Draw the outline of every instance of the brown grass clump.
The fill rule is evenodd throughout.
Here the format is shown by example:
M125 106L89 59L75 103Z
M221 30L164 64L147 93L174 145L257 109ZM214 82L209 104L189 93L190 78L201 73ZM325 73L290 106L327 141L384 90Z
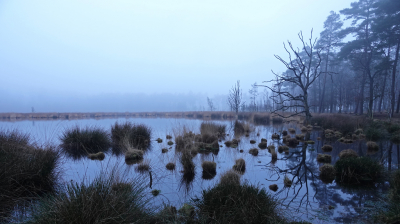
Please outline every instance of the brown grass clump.
M89 154L88 157L89 159L94 160L100 160L100 161L104 160L105 156L106 155L102 152L97 152L99 153Z
M250 140L250 144L255 144L257 142L254 140Z
M335 137L338 138L342 137L342 133L338 131L335 131L334 134Z
M347 150L343 150L339 153L339 157L340 159L351 158L357 158L358 156L357 152L353 151L355 150L349 149L345 149Z
M163 140L161 138L157 138L156 140L158 143L162 143Z
M282 130L282 135L285 136L289 135L288 134L288 133L285 129L283 132Z
M299 134L295 136L296 139L300 141L303 141L304 140L304 136L306 135L303 134Z
M331 163L331 157L332 159L331 155L323 154L318 154L317 157L317 161L320 163Z
M137 172L142 173L146 172L150 170L150 162L149 160L145 160L143 161L136 166L135 169Z
M291 187L292 183L292 179L291 181L285 174L284 181L284 186L287 187Z
M172 140L172 136L170 135L166 135L166 139L170 140L171 138Z
M334 148L330 145L323 145L325 146L321 146L323 147L321 148L323 152L331 152L333 149Z
M227 147L231 147L233 143L231 142L233 141L227 141L224 143Z
M277 159L277 154L275 150L275 146L274 148L271 148L270 151L272 159L272 161L276 161Z
M299 143L299 141L295 138L288 138L286 142L287 145L291 147L296 147Z
M240 175L239 175L235 172L233 170L229 170L222 174L220 178L220 184L223 185L229 185L227 186L234 185L240 185Z
M289 133L294 134L296 133L296 130L294 128L290 128L288 129Z
M233 167L234 170L240 172L245 172L246 167L245 160L241 158L239 160L238 158L235 162L235 165Z
M301 132L307 132L308 131L307 127L303 126L301 128Z
M321 137L317 137L317 140L321 140Z
M257 156L259 152L257 148L253 148L249 150L249 153L254 156Z
M170 170L174 170L176 166L175 163L169 162L171 163L166 164L166 169Z
M325 183L332 183L332 182L335 178L336 175L336 171L334 167L330 164L324 164L323 166L319 167L320 173L320 179Z
M265 142L266 144L267 140L268 139L263 138L262 137L261 142Z
M266 149L267 147L267 142L262 142L258 144L258 147L261 149Z
M278 188L277 184L271 184L273 185L269 185L269 189L275 192L279 189Z
M366 143L367 147L367 151L369 154L373 154L379 151L379 147L377 143L372 141L369 141Z
M278 152L281 153L288 151L289 151L289 147L284 145L282 145L278 147Z
M167 153L168 151L168 149L166 148L162 148L162 153Z
M212 179L216 174L216 163L211 161L205 161L202 163L203 173L203 179Z
M280 139L280 135L276 133L272 134L272 137L270 138L275 139Z
M136 149L129 149L129 150L125 152L125 162L128 164L133 164L137 163L143 159L143 151Z
M268 146L268 152L270 152L271 154L271 150L275 150L275 146L271 144Z
M167 141L169 142L167 144L171 146L171 145L175 144L171 141Z

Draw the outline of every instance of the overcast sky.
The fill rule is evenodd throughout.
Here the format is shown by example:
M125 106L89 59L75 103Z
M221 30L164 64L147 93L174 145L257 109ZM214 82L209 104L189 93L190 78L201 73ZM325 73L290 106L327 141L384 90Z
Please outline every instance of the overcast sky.
M186 94L191 93L207 95L211 97L216 94L226 94L237 79L241 80L242 88L247 91L254 82L260 83L271 78L271 69L278 72L286 70L274 57L274 53L286 58L282 43L286 40L292 40L298 47L297 34L301 29L308 38L312 27L316 38L322 30L323 23L331 10L336 11L350 7L351 0L304 0L206 1L175 0L161 1L122 1L114 0L102 1L98 0L88 1L79 0L57 1L0 0L0 72L1 80L0 93L32 95L61 95L90 96L103 94L162 93Z

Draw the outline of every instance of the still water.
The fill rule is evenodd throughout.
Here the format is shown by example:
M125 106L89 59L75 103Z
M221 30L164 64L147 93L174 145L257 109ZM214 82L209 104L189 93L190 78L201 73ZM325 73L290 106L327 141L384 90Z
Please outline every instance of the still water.
M291 128L295 128L297 134L301 133L299 123L288 123L276 125L251 125L253 130L248 137L242 136L238 148L228 148L221 142L222 146L218 153L198 154L192 159L196 166L196 174L192 181L184 180L179 161L179 153L175 152L174 146L166 153L162 153L162 148L170 148L165 138L167 134L174 136L174 132L184 126L195 133L200 133L200 125L203 120L167 118L112 118L114 119L61 120L0 122L0 128L4 130L11 130L16 129L30 134L33 141L42 144L51 143L60 145L59 137L64 130L77 125L82 127L89 126L103 127L107 130L111 130L111 125L128 121L138 124L144 124L152 129L152 143L150 149L145 152L144 159L150 162L152 181L150 189L150 176L148 172L142 174L135 171L135 165L127 165L123 156L113 155L110 150L103 161L93 161L86 158L75 159L63 154L61 167L62 171L62 179L63 183L90 181L102 170L111 170L116 165L127 179L139 176L148 186L148 193L150 198L152 189L161 190L161 194L151 201L156 205L168 204L179 207L193 198L200 197L201 191L218 183L220 174L231 169L236 159L243 158L246 162L246 170L241 178L242 182L248 182L265 188L280 201L279 211L284 215L291 218L317 223L340 222L338 223L368 222L376 204L383 200L383 195L388 189L389 183L378 183L373 186L362 189L351 189L332 183L326 184L319 179L319 168L322 164L318 163L316 158L324 144L330 144L334 147L332 152L326 153L332 156L332 165L338 160L340 151L346 149L353 149L361 156L368 156L381 160L387 170L399 169L399 147L388 142L379 142L380 151L372 155L368 155L364 139L348 144L324 139L322 130L314 130L308 133L315 144L300 143L297 148L291 148L289 153L279 153L277 162L272 162L270 153L266 150L259 150L258 156L249 155L249 149L254 148L265 137L268 141L268 145L274 144L276 148L284 143L280 140L271 139L272 134ZM200 164L204 161L213 161L217 163L217 175L211 180L202 179L202 169ZM226 126L227 134L225 141L234 138L233 127L234 121L228 120L212 121ZM292 179L294 177L293 185L289 188L284 187L283 180L285 175ZM175 171L166 170L165 165L170 162L177 164ZM277 184L279 188L275 193L267 188L272 184ZM162 143L155 142L157 138L163 139ZM257 140L256 144L250 144L250 140Z

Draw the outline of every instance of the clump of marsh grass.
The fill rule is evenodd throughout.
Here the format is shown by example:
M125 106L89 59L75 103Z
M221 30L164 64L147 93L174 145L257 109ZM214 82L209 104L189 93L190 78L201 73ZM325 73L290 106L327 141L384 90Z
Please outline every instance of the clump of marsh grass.
M169 141L166 143L170 146L174 144L174 142L170 141Z
M294 128L290 128L288 129L289 133L294 134L296 133L296 130Z
M285 130L283 130L282 133L283 136L287 136L288 134L289 133Z
M240 122L241 121L236 120L234 124L234 132L235 136L239 136L245 133L245 128L244 123Z
M203 179L212 179L216 174L216 163L211 161L204 161L202 164L203 171L202 176Z
M255 144L257 142L254 140L250 140L250 144Z
M210 122L208 121L206 122L202 122L200 127L200 131L201 135L206 134L213 136L221 137L226 131L226 125L218 124L214 122Z
M285 175L284 180L284 186L287 187L291 187L292 183L292 180L288 179L290 178Z
M105 156L106 155L102 152L97 152L99 153L89 154L88 157L89 159L94 160L100 160L100 161L104 160Z
M127 121L127 122L120 124L117 121L111 128L111 136L113 148L114 153L118 154L122 151L126 151L126 144L136 148L143 150L147 149L150 145L151 133L151 129L147 126L143 124L135 124Z
M190 152L186 151L183 151L180 156L179 160L182 165L184 175L189 176L194 176L195 172L195 165L192 160L192 156L191 156Z
M267 147L267 142L260 142L258 145L259 148L262 149L266 149Z
M275 147L272 148L271 146L270 150L272 161L276 161L277 159L277 154L275 150Z
M147 160L144 160L135 167L135 170L140 173L144 173L149 171L150 169L150 161L146 159Z
M170 171L175 170L176 165L174 164L176 163L168 162L170 163L166 164L166 169L170 170L172 170Z
M323 152L331 152L333 149L334 148L330 145L323 145L325 146L321 146L323 147L321 148Z
M162 143L163 140L161 138L157 138L156 140L158 143Z
M320 163L331 163L331 157L332 159L331 155L325 154L318 154L317 157L317 161Z
M340 159L353 158L357 158L358 156L357 152L353 151L355 150L349 149L345 149L347 150L343 150L339 153L339 157Z
M161 190L160 190L155 189L151 191L151 194L156 197L157 196L161 193Z
M284 145L282 145L278 147L278 152L281 153L285 152L289 152L289 147Z
M166 148L162 148L162 153L167 153L168 151L168 149Z
M272 134L271 138L274 139L280 139L280 135L276 133L275 133L273 134Z
M235 162L235 165L233 167L234 170L242 173L245 172L246 167L245 160L241 158L239 160L238 158Z
M300 141L303 141L305 136L304 134L299 134L295 136L296 139Z
M262 137L261 142L263 142L267 143L267 139L263 138Z
M142 159L143 161L143 152L142 150L134 149L130 148L132 149L128 149L125 153L125 163L129 165L139 163Z
M254 156L257 156L259 152L257 148L253 148L249 150L249 153Z
M103 128L87 126L84 128L77 126L74 127L65 129L59 138L61 142L60 146L63 151L66 155L71 157L75 159L78 159L91 153L105 152L109 150L111 143L109 135Z
M201 198L194 203L199 212L199 217L203 219L205 223L276 223L282 220L277 214L276 208L278 204L275 198L268 194L264 188L260 188L246 183L242 185L236 184L229 185L225 184L219 184L202 192Z
M239 175L235 172L232 170L228 170L221 175L219 184L222 185L240 185L240 175Z
M276 184L271 184L273 185L269 185L269 189L275 192L278 190L278 185Z
M300 130L302 131L300 132L307 132L308 130L308 128L304 126L302 126Z
M336 177L336 181L340 183L351 184L358 185L356 184L372 183L379 179L382 175L383 167L379 162L375 161L370 158L366 157L347 157L345 158L341 158L335 163Z
M166 139L170 140L171 138L172 140L172 136L170 135L166 135Z
M366 144L367 148L367 152L370 154L373 154L379 151L379 147L378 144L372 141L368 141Z
M60 170L59 163L61 156L58 150L52 145L39 146L30 142L30 135L22 133L16 130L11 131L0 131L0 207L0 221L10 215L14 207L18 205L23 205L26 201L33 200L47 193L55 192L59 186L58 182Z
M334 167L330 164L325 164L319 168L320 174L319 176L321 180L325 183L333 183L331 182L335 179L336 173L336 171Z
M298 140L295 138L287 138L286 142L284 143L286 144L290 147L295 147L299 144L299 140Z
M114 169L110 174L101 173L91 182L87 184L83 183L69 183L64 191L44 198L34 205L30 214L25 223L147 223L152 216L152 212L148 208L148 199L146 199L144 192L146 188L142 181L138 179L130 181L128 180L120 181L119 176Z

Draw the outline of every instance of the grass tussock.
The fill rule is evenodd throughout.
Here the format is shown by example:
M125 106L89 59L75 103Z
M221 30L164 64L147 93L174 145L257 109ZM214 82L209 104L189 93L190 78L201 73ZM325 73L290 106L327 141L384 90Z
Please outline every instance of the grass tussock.
M170 171L175 170L176 165L174 165L176 164L171 162L167 164L166 165L166 169L168 170L172 170Z
M375 218L376 218L376 223L400 223L400 170L397 170L390 174L390 188L388 196L388 200L386 205L386 209L379 211L378 212Z
M59 151L53 146L46 146L40 147L34 144L30 143L30 136L17 131L1 131L0 136L0 219L7 217L15 206L28 200L34 199L44 194L56 191L58 184L58 180L60 171L59 167L60 155Z
M257 148L253 148L249 150L249 153L254 156L257 156L259 154L259 150Z
M343 150L339 153L339 157L340 159L353 158L357 158L358 156L357 152L353 151L355 150L349 149L345 149L347 150Z
M317 157L317 161L320 163L331 163L331 159L332 159L331 155L325 154L318 154Z
M148 201L145 196L144 192L146 187L139 179L131 181L120 181L115 171L110 174L106 174L102 173L98 176L89 184L81 183L69 183L65 189L60 193L50 196L39 201L33 208L30 217L23 223L145 223L150 220L151 214L147 208Z
M289 179L289 177L285 175L284 180L284 186L287 187L291 187L292 184L292 180Z
M287 138L285 144L286 144L290 147L297 147L298 143L299 145L299 140L295 138Z
M281 219L277 214L277 200L267 193L265 189L245 183L242 185L233 184L235 185L219 184L202 192L201 198L195 203L195 207L199 210L199 216L203 218L205 223L276 223L281 221Z
M239 160L238 158L235 162L235 165L233 167L234 170L239 172L241 173L245 172L246 167L245 160L241 158Z
M135 164L141 162L143 159L143 152L142 150L134 149L130 149L125 152L125 160L126 164L131 165L131 164Z
M273 134L272 134L271 138L274 139L278 139L276 140L280 139L280 135L276 133L275 133Z
M135 124L127 121L127 122L121 124L117 122L111 127L111 136L113 148L115 152L123 151L121 152L126 151L126 147L127 145L143 150L147 149L150 145L151 133L151 129L147 126L143 124Z
M255 144L257 142L254 140L250 140L250 144Z
M183 151L180 156L179 160L182 165L184 175L190 176L194 176L195 172L195 165L192 160L192 156L189 151Z
M97 152L99 153L89 154L88 157L89 159L94 160L98 160L100 161L104 160L105 156L106 155L102 152Z
M202 178L208 180L214 178L216 174L216 163L211 161L204 161L202 164L203 171Z
M200 127L200 131L201 135L207 134L210 135L221 137L226 131L226 125L216 124L218 123L212 122L206 121L208 122L202 122Z
M139 172L140 173L145 173L149 171L150 169L150 161L146 159L147 160L144 160L135 167L135 171Z
M285 145L282 145L278 147L278 152L281 153L285 152L289 152L289 147Z
M342 158L336 162L334 167L336 171L336 181L340 183L357 185L359 184L372 183L376 181L381 177L383 169L382 165L378 162L370 158L366 157L348 157L346 158Z
M290 128L288 129L289 133L294 134L296 133L296 130L294 128Z
M321 148L323 152L331 152L333 149L334 148L330 145L323 145L325 146L321 146L323 147Z
M262 149L267 149L267 142L260 142L258 145L259 148Z
M379 151L379 146L376 142L370 141L369 140L366 144L367 148L367 153L369 154L373 154Z
M278 190L278 185L276 184L271 184L273 185L269 185L269 189L275 192Z
M366 117L362 116L358 116L339 114L315 114L311 119L311 123L315 124L318 126L320 126L325 129L334 129L338 131L339 131L345 135L351 133L357 129L366 125L367 121Z
M74 127L65 129L59 138L61 142L61 148L66 155L71 157L75 159L86 157L88 154L108 151L111 144L110 138L108 133L104 129L97 127L93 127L87 126L84 128L77 126Z
M240 185L240 175L233 171L234 170L229 170L222 174L220 178L220 185Z
M319 168L320 174L319 176L321 180L325 183L332 183L336 176L336 171L334 167L330 164L325 164Z

